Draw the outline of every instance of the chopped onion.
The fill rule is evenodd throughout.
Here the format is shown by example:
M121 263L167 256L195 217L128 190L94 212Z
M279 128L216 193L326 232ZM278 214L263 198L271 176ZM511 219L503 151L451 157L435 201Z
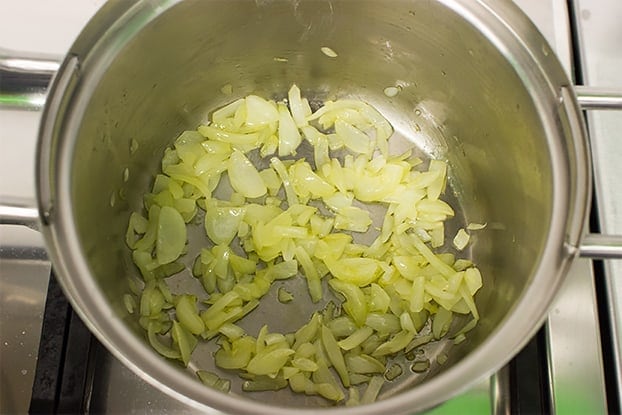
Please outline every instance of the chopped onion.
M387 381L391 381L401 375L403 371L401 366L399 364L395 363L392 365L385 371L384 376Z
M166 357L172 359L178 359L182 357L179 350L174 349L163 344L161 342L157 337L156 322L153 321L149 323L147 333L148 331L148 339L150 344L157 352Z
M306 99L302 100L300 89L294 84L290 89L288 93L288 100L293 120L295 121L297 127L300 128L308 125L306 118L311 115L311 110L308 103Z
M180 352L181 359L184 365L187 366L189 362L191 354L198 343L198 340L187 330L180 324L176 321L173 321L172 329L171 331L174 344L176 344Z
M281 368L286 364L290 356L296 352L294 350L287 348L279 348L263 353L259 353L251 359L246 367L246 372L259 375L276 375Z
M467 229L470 230L479 230L484 229L487 225L486 223L482 224L478 223L470 223L467 225Z
M446 179L447 166L445 162L438 160L430 160L429 172L438 172L438 177L428 186L427 195L430 200L437 200L445 187Z
M350 387L349 374L344 359L339 346L330 329L323 325L321 327L321 333L322 343L325 349L329 359L338 373L344 387Z
M181 215L176 209L166 206L160 209L157 228L156 252L156 256L159 264L168 264L176 260L181 254L185 247L187 234L185 222Z
M279 112L273 103L255 95L250 95L245 98L246 112L246 117L245 124L252 126L264 126L271 123L279 121Z
M294 300L294 296L288 291L281 287L280 287L277 293L277 297L279 302L284 303L288 303Z
M338 342L339 346L340 347L345 350L350 350L358 346L362 343L373 334L373 329L369 327L363 327L353 333L345 339Z
M284 104L278 104L279 126L278 134L279 142L278 153L279 157L295 154L296 150L300 144L302 139L296 123L288 109Z
M391 86L390 87L386 87L383 92L388 97L394 97L399 93L399 89L397 87Z
M207 205L205 211L205 228L207 236L216 244L222 244L229 245L237 233L245 212L244 208L236 207L220 207L213 205Z
M380 391L385 382L383 376L374 376L370 381L366 389L361 398L361 404L365 404L374 402L377 398Z
M462 250L465 248L469 241L470 237L468 233L462 228L460 228L457 233L453 240L453 244L458 250Z
M355 387L350 387L349 390L349 395L348 399L345 403L345 406L355 406L360 404L360 398L358 389Z
M428 370L430 366L430 362L426 358L426 360L417 361L412 364L411 366L411 370L416 373L422 373Z
M338 119L335 123L335 131L337 135L341 137L346 147L356 153L370 155L373 150L373 143L369 136L347 122Z
M183 295L178 297L177 303L175 307L177 316L182 326L193 334L201 334L205 328L204 322L200 317L196 305L196 297L188 295Z
M394 130L381 113L365 102L348 99L328 101L314 113L296 85L291 86L286 100L277 103L251 94L212 112L211 119L195 131L184 131L164 154L161 171L144 199L145 213L131 213L125 238L145 286L133 283L135 295L125 294L122 301L146 331L150 344L162 355L188 365L200 339L218 342L213 362L221 369L234 370L244 379L243 391L275 391L289 386L294 392L320 396L337 403L346 400L346 406L376 401L384 382L402 374L401 366L388 363L401 354L413 361L416 348L447 335L455 313L472 315L470 322L452 336L453 343L461 343L480 318L473 296L482 288L482 275L472 261L434 250L445 245L445 222L455 214L453 208L440 198L446 188L448 165L443 160L431 160L426 171L410 150L398 155L388 154L388 140ZM325 295L322 281L326 279L328 289L344 299L340 306L330 302L293 333L270 332L265 324L254 337L235 323L253 311L277 280L305 277L312 302L319 302ZM192 274L199 279L208 295L171 292L165 278L184 269L183 258L186 252L187 224L194 223L199 209L204 210L204 229L211 245L202 248L192 267ZM231 382L211 372L197 370L197 376L207 385L228 393ZM313 148L314 165L296 156L303 139ZM223 200L214 198L211 193L228 187L220 181L225 171L233 194ZM460 251L469 243L469 234L461 228L452 241ZM281 285L275 296L282 303L294 302L294 296ZM372 222L371 210L385 209L380 222ZM412 370L427 371L428 360L413 363ZM353 233L372 235L365 245ZM479 230L486 225L469 223L466 230ZM368 384L362 396L354 385ZM339 159L332 157L337 149L347 153ZM321 48L330 56L337 56L330 48ZM395 91L387 87L386 94L394 97Z
M243 153L237 150L234 150L231 155L228 170L229 178L231 185L235 191L249 198L257 198L267 194L267 188L256 168L254 166Z
M442 353L440 354L439 354L436 360L439 365L443 365L447 362L448 358L447 354L443 353Z
M338 56L336 52L332 49L329 47L323 46L325 47L321 47L321 49L322 53L329 57L334 58Z
M245 381L242 385L242 390L247 392L268 391L274 391L282 389L288 386L288 383L286 379L277 377L273 378L266 376L258 376L254 379Z
M203 370L198 370L196 373L202 383L206 385L221 391L224 392L229 392L231 385L230 381L225 379L220 378L220 377L212 372L207 371Z

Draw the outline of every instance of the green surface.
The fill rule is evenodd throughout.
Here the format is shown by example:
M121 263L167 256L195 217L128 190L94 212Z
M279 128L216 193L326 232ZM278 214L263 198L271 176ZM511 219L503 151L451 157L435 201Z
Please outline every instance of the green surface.
M491 407L490 396L488 385L488 380L482 384L424 413L426 415L437 415L472 414L492 414Z

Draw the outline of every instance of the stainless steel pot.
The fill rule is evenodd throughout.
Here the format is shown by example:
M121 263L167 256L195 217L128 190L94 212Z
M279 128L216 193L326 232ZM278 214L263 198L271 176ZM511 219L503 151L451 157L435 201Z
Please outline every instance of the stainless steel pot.
M467 341L457 346L442 341L426 351L432 356L448 352L448 363L434 366L425 377L413 374L384 392L377 403L355 408L325 408L326 413L413 413L438 404L498 369L519 350L539 327L571 261L578 255L622 257L620 238L583 234L590 201L591 168L588 145L576 91L547 43L530 22L511 2L488 0L390 1L153 1L109 3L88 24L61 65L48 94L41 125L38 155L38 212L13 206L2 208L3 222L23 222L37 218L60 282L76 310L99 340L134 372L167 393L202 410L218 409L226 412L286 414L293 410L315 414L317 401L292 398L286 391L270 394L221 393L201 385L190 372L166 361L152 351L135 321L127 315L121 299L128 290L128 276L137 274L123 240L129 213L141 209L141 197L155 173L163 151L181 130L195 127L213 109L249 92L282 99L292 82L301 86L304 95L319 100L353 95L374 105L389 118L402 142L414 143L425 155L448 160L451 167L450 192L460 212L458 222L489 222L470 252L484 274L484 287L476 298L482 319ZM620 97L584 96L586 106L620 106ZM268 306L255 323L292 324ZM196 353L192 365L211 367L211 355ZM397 84L401 90L397 96L389 99L382 90ZM339 54L333 59L320 52L325 45ZM233 96L219 92L227 84L232 86Z

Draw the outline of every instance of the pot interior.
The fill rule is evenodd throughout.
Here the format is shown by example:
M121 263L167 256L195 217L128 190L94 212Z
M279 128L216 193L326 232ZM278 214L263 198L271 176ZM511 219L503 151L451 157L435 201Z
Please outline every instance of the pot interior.
M503 323L521 301L534 276L546 244L553 211L553 172L550 166L551 152L541 117L530 93L513 64L480 30L448 5L429 1L342 1L256 1L183 1L162 12L141 10L101 41L113 46L107 56L88 56L83 63L84 74L105 62L106 67L91 85L79 86L88 97L76 135L71 165L71 198L76 231L98 290L103 293L110 309L94 311L117 319L149 348L144 332L124 308L122 297L129 292L128 277L139 277L124 239L130 212L142 210L142 195L149 189L165 148L185 129L194 129L208 118L210 112L249 93L280 100L294 82L311 102L351 97L373 104L391 123L395 130L395 152L413 146L422 157L448 160L451 170L445 197L457 212L445 232L450 242L457 229L471 222L488 223L485 229L473 233L471 246L461 256L471 256L482 272L485 287L475 297L482 321L459 346L450 341L432 342L424 351L433 363L428 373L409 373L383 390L382 398L414 387L446 372L471 356ZM275 286L262 305L243 325L252 333L267 322L273 330L292 330L310 317L311 302L284 306L275 300ZM278 392L242 393L236 380L231 391L246 399L300 406L327 405L321 398L293 398L288 389ZM202 293L197 281L188 270L170 280L173 291ZM196 350L190 367L216 371L210 349ZM389 86L399 86L399 94L390 98L382 92ZM322 53L322 47L330 47L338 54L333 59ZM450 359L442 366L434 358L445 352ZM186 370L170 362L173 372ZM190 267L195 255L187 254Z

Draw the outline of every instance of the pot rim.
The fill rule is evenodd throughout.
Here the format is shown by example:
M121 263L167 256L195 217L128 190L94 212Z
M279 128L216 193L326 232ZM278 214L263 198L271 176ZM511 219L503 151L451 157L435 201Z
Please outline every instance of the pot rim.
M591 164L584 127L578 132L567 126L569 122L582 120L576 99L560 103L563 89L571 84L555 55L541 53L546 41L520 9L511 2L501 4L490 0L438 0L444 5L461 16L485 35L504 55L514 68L532 97L547 132L553 168L553 212L548 239L528 288L507 316L479 347L452 367L411 389L372 404L354 407L322 408L327 413L351 414L402 413L425 410L446 400L495 372L523 347L539 328L573 258L566 246L576 246L582 234L589 205L591 174ZM73 141L72 131L77 131L91 93L109 63L124 46L119 44L118 29L123 26L126 43L145 26L181 0L156 2L104 6L79 36L53 82L42 118L39 142L37 189L42 230L61 285L74 308L88 327L115 357L144 380L179 400L204 411L222 410L239 413L290 414L293 408L265 404L240 395L227 395L203 386L184 372L177 370L137 338L118 318L94 282L86 260L82 255L70 198L71 164ZM140 22L129 36L127 26L129 21ZM316 413L320 408L295 408L302 413ZM574 177L570 161L575 163Z

